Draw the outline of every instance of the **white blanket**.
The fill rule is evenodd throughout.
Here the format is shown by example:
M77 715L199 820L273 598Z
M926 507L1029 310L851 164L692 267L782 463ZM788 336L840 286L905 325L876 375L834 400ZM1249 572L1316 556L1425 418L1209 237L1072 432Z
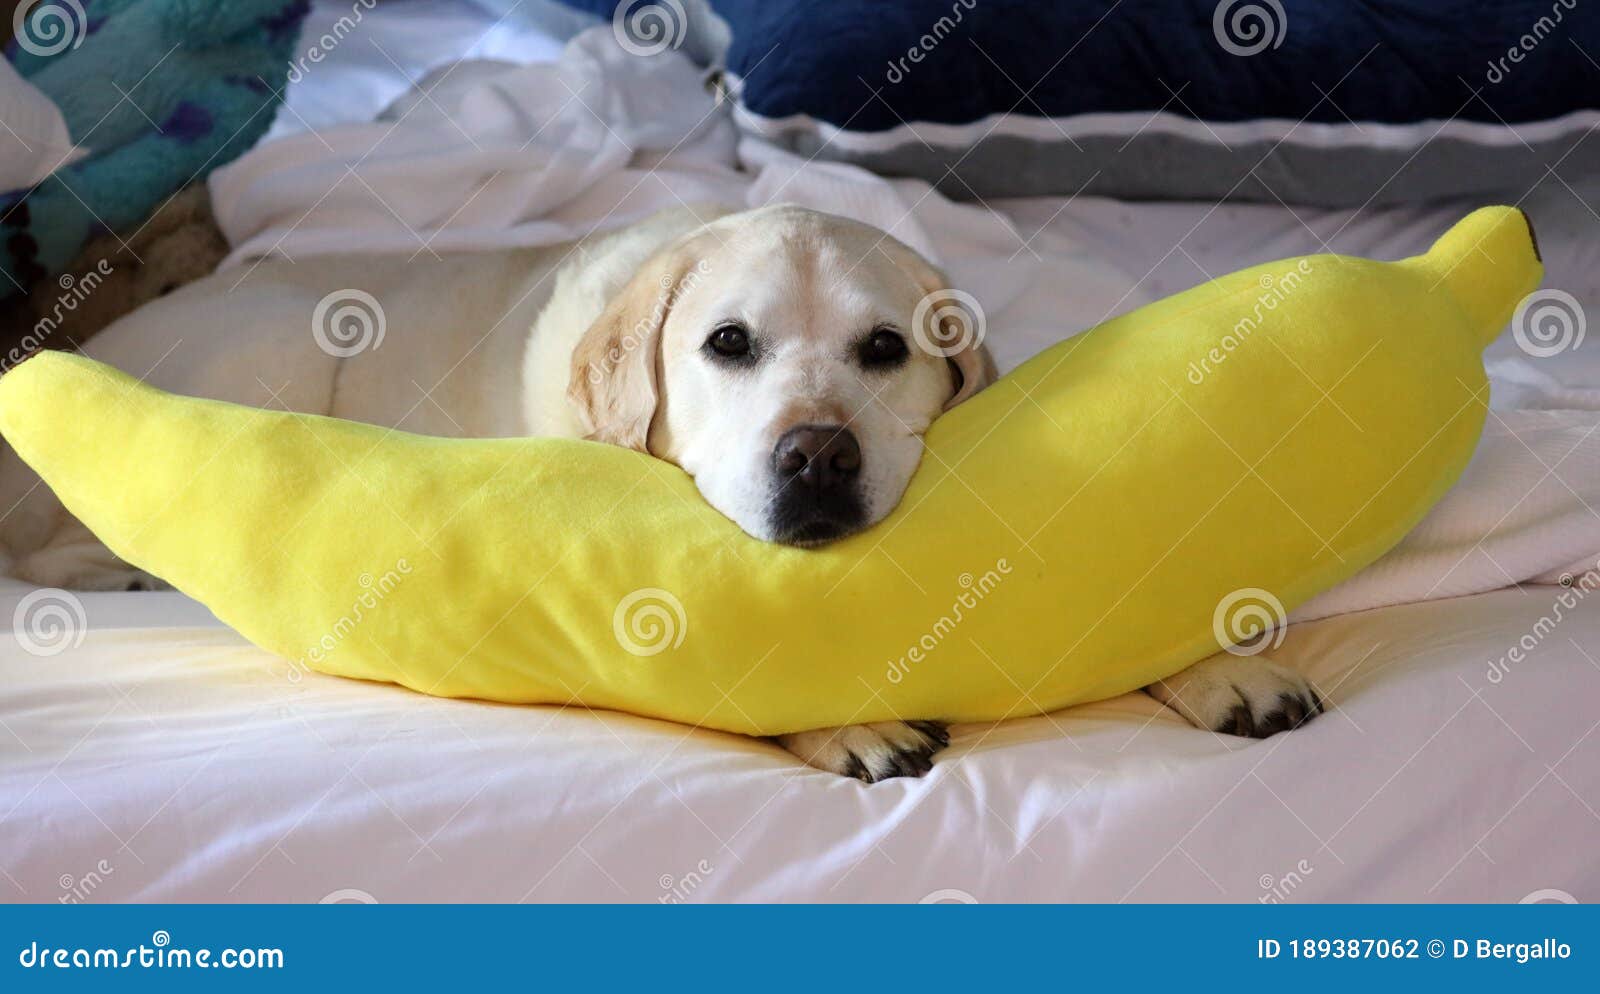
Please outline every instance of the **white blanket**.
M921 181L887 180L850 166L806 161L756 142L736 146L730 125L706 93L697 70L677 52L642 58L622 51L604 26L576 37L557 62L506 69L502 64L458 63L438 71L379 121L298 134L264 145L212 175L216 216L235 247L229 265L276 251L286 255L366 251L417 253L555 243L631 222L662 208L703 201L750 206L789 200L878 225L944 265L957 283L977 295L989 317L990 344L1004 370L1059 339L1171 289L1103 261L1087 239L1066 237L1048 223L1026 238L1008 215L980 205L955 204ZM1600 555L1600 390L1564 386L1527 358L1495 361L1494 407L1480 450L1460 484L1398 548L1358 576L1301 607L1292 617L1302 620L1385 605L1481 592L1529 580L1553 580ZM1452 220L1450 208L1398 240L1418 246ZM1161 260L1182 252L1204 276L1203 249L1186 247L1184 235ZM1058 204L1049 221L1075 207Z

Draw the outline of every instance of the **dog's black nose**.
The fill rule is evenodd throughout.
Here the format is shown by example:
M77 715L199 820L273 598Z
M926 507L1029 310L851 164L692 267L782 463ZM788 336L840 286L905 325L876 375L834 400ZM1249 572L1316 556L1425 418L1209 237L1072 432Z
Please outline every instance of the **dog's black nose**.
M866 517L859 482L864 454L856 437L845 425L811 425L792 427L777 440L771 457L776 488L768 508L775 540L808 547L833 540L856 530Z
M773 456L774 469L781 480L790 486L805 486L820 495L830 493L853 483L861 468L862 456L860 445L854 434L844 425L803 425L791 429L781 436L774 447Z

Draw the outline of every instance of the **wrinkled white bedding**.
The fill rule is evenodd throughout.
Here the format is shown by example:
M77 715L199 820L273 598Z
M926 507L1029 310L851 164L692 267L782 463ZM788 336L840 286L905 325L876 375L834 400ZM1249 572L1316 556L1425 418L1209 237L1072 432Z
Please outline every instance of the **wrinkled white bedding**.
M995 726L962 726L928 779L864 786L806 769L770 744L614 714L431 700L393 688L311 676L298 683L179 594L44 595L15 583L0 588L0 612L22 628L0 644L0 897L9 900L532 900L1470 900L1511 901L1548 889L1600 900L1600 865L1591 854L1600 811L1600 599L1585 586L1600 552L1600 342L1535 362L1505 340L1493 347L1496 414L1464 485L1386 561L1300 610L1301 619L1421 598L1447 598L1294 624L1276 658L1309 674L1333 709L1304 730L1258 743L1199 733L1142 694ZM913 181L887 181L746 146L689 102L705 98L693 71L583 48L566 67L530 66L492 86L442 88L400 120L293 135L250 154L214 179L213 194L239 261L264 252L405 251L556 241L684 201L795 200L876 223L939 259L982 303L1002 367L1111 314L1254 261L1322 249L1392 258L1420 250L1465 207L1451 204L1369 212L1049 199L957 206ZM1600 227L1560 185L1528 197L1554 285L1600 306ZM464 51L425 47L370 90L387 96ZM312 73L290 106L337 108ZM391 39L404 6L368 14ZM382 76L354 36L340 51ZM362 183L336 180L363 155ZM514 38L483 54L516 57Z

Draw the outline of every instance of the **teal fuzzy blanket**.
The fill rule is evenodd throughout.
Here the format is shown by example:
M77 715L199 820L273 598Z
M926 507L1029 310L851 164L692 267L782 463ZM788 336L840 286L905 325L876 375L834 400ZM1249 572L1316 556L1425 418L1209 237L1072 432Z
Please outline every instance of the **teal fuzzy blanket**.
M0 273L0 299L64 268L89 238L106 230L124 233L144 220L170 195L249 149L269 127L281 101L284 79L308 4L305 0L22 0L16 22L18 32L4 53L18 71L59 105L73 139L89 156L62 168L33 189L0 192Z

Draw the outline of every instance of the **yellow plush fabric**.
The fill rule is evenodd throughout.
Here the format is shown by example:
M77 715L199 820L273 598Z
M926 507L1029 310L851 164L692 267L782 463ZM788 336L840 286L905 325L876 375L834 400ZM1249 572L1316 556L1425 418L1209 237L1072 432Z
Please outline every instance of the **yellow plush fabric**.
M1479 438L1488 394L1480 353L1542 276L1530 230L1519 210L1487 207L1462 220L1425 255L1392 264L1319 254L1237 272L1121 317L1049 349L932 425L923 462L899 508L878 527L808 552L754 541L706 505L681 470L633 451L572 440L438 440L346 422L166 395L85 358L51 352L0 378L0 431L75 513L118 554L199 599L250 640L286 659L291 677L306 670L395 683L429 694L528 703L578 703L758 735L891 718L998 719L1109 697L1171 674L1252 628L1223 619L1239 591L1266 592L1288 609L1356 572L1394 545L1456 480Z

